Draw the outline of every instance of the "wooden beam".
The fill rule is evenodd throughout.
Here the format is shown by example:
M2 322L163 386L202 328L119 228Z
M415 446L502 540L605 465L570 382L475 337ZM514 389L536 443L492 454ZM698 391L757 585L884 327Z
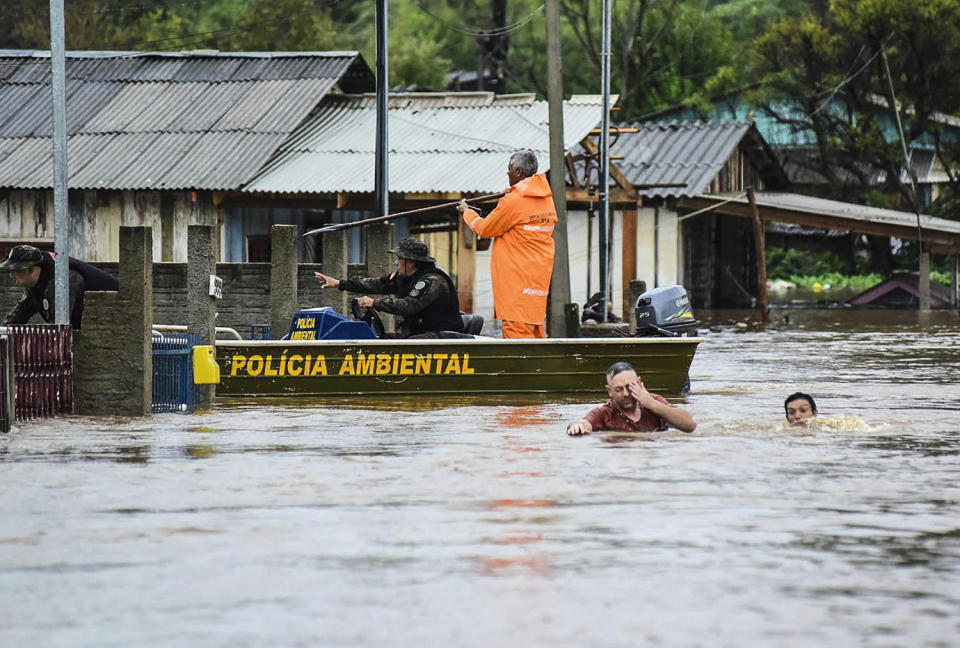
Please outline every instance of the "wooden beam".
M459 218L459 228L457 255L457 270L456 268L459 305L462 312L473 313L474 307L474 291L476 263L476 254L475 235L473 231L467 227L462 218Z
M769 323L769 313L768 296L766 283L767 279L766 268L765 239L764 225L761 219L753 188L748 188L747 193L752 215L756 255L757 275L757 285L762 323Z
M611 163L609 165L610 174L621 188L632 195L634 200L638 199L638 195L636 190L627 178L623 174L618 167ZM585 138L580 142L588 152L596 155L599 151L598 145L589 138Z
M577 175L574 158L572 154L568 153L565 158L568 173L574 188L582 188L582 186Z
M930 253L935 255L946 256L955 256L960 255L960 244L951 246L941 245L930 245Z
M958 286L958 274L960 274L960 256L956 255L952 256L951 269L951 308L956 309L960 308L960 286Z
M637 203L637 198L635 194L626 192L619 188L614 188L609 193L610 208L617 207L621 209L626 208L635 207ZM568 188L567 195L568 211L572 203L587 204L593 203L597 204L599 200L599 195L595 194L591 197L585 189L574 189Z
M402 195L402 200L413 202L448 202L458 200L468 196L463 192L455 191L453 192L409 192ZM485 192L477 192L477 195L481 195Z
M624 321L629 321L629 314L632 309L631 295L629 288L631 281L636 278L637 266L636 250L637 246L637 211L635 207L631 209L625 209L622 214L622 311Z

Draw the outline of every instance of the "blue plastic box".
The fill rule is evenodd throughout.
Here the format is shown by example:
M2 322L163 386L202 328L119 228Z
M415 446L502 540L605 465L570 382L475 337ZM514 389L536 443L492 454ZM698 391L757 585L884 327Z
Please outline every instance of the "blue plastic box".
M330 307L320 307L300 310L293 317L289 334L285 339L294 340L336 340L375 339L376 335L370 325L365 322L354 320L338 312Z

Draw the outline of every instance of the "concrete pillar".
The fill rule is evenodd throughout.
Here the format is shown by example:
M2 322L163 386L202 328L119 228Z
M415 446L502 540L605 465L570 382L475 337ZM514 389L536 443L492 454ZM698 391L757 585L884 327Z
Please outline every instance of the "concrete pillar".
M395 235L396 226L391 223L375 223L366 227L366 261L367 269L366 276L377 277L391 273L395 266L395 257L387 251L396 246Z
M199 333L200 345L213 345L215 341L216 298L210 295L210 276L216 274L216 227L209 225L188 225L187 301L187 321L188 331L194 334ZM199 405L211 405L215 397L215 385L198 385Z
M389 274L395 270L395 257L387 251L394 248L396 244L396 225L392 223L376 223L366 227L366 277L377 277ZM386 331L395 331L396 325L394 316L384 313L379 313Z
M929 252L924 251L920 253L919 266L919 310L925 311L930 310L931 306L930 275L930 256Z
M83 325L75 336L75 393L77 413L91 415L149 415L152 411L153 244L151 227L119 227L119 272L120 292L86 292Z
M322 234L321 242L322 250L322 273L340 279L348 279L348 247L347 230L339 230ZM332 307L341 313L349 315L349 293L335 289L324 289L323 293L324 299L324 304Z
M271 337L278 340L289 331L291 320L297 309L298 301L298 287L297 283L298 271L297 236L297 225L273 225L271 232L271 283L270 287Z

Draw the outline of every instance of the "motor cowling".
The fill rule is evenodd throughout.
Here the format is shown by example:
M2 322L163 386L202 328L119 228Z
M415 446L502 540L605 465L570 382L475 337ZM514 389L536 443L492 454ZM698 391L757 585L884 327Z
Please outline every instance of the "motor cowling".
M685 288L679 284L651 289L638 297L635 307L637 327L636 333L637 337L652 336L679 337L695 335L699 322L695 320Z

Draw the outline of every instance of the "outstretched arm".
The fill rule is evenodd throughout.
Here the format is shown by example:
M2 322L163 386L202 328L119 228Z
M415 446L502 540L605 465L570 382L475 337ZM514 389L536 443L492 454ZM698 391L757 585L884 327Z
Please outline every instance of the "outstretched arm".
M492 238L503 234L518 222L517 217L510 206L513 201L512 193L507 193L498 203L496 208L486 217L481 217L473 210L469 208L465 200L461 199L460 203L457 208L462 215L464 222L478 235L484 238Z

